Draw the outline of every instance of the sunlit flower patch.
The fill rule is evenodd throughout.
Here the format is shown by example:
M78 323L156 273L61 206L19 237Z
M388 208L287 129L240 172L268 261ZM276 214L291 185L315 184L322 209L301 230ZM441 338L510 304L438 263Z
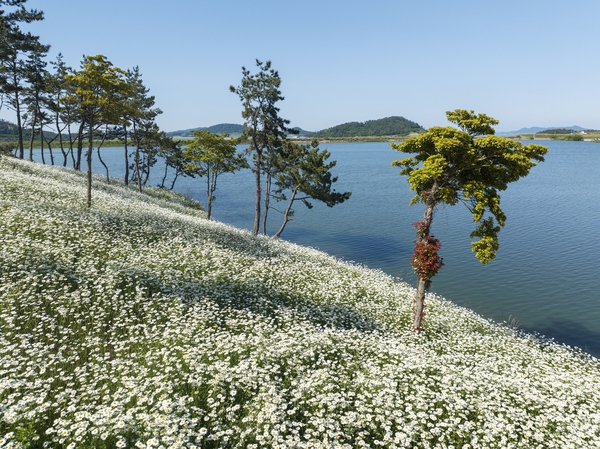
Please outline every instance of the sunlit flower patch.
M428 296L427 331L419 335L410 330L413 288L378 271L343 263L318 251L260 237L206 219L191 201L167 191L156 190L141 194L116 182L108 185L96 177L91 211L85 207L85 178L76 172L4 158L0 162L0 447L103 448L456 448L600 448L600 361L570 348L513 331L432 295Z

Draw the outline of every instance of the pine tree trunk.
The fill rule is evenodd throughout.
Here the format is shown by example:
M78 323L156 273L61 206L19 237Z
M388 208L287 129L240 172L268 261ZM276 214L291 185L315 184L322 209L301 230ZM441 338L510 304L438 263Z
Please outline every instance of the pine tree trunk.
M75 169L80 171L81 169L81 162L83 146L83 132L85 123L83 120L80 126L77 137L77 155L75 165Z
M211 215L213 198L213 194L214 190L212 189L211 182L211 175L210 170L207 174L207 219L209 220L211 219Z
M124 153L125 165L124 184L127 186L129 182L129 170L128 149L128 142L127 127L124 127Z
M93 141L93 129L91 125L89 127L88 143L87 162L87 207L91 209L92 189L92 163Z
M23 130L23 126L21 117L20 100L19 95L19 91L18 87L16 87L14 94L14 103L17 121L18 139L19 158L24 160L24 153ZM18 86L18 81L16 71L13 77L13 85Z
M267 236L267 221L270 204L271 178L268 171L266 174L266 179L265 198L264 202L263 223L263 235Z
M287 224L290 220L289 215L291 211L294 200L297 193L297 189L293 189L292 191L292 195L290 198L290 200L286 209L284 212L283 222L278 231L274 234L273 238L279 238L282 233L284 230Z
M175 183L178 178L179 174L179 171L176 169L175 173L174 178L171 184L170 190L173 190L174 188Z
M100 144L97 149L98 155L99 160L103 166L105 170L107 182L107 184L110 184L109 168L103 160L101 156L101 150L100 152L101 146L103 144Z
M136 146L135 156L136 172L135 170L137 183L138 185L138 189L141 194L142 190L142 176L140 168L140 161L139 142Z
M260 228L261 204L261 179L260 175L261 165L261 152L257 151L257 156L255 166L255 192L256 196L255 201L255 215L254 220L253 235L258 235Z
M32 123L30 140L29 145L29 161L33 162L33 146L35 134L35 127L37 123L37 114L34 113L34 117L32 119ZM43 146L42 148L42 153L43 151Z
M66 167L67 165L67 153L65 152L63 144L62 133L59 126L59 116L57 112L56 117L56 127L58 134L60 148L62 155L63 153L64 161L63 166Z

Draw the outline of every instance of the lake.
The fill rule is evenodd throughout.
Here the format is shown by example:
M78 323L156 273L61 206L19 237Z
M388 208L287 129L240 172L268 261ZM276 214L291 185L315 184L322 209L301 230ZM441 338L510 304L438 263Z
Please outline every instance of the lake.
M550 148L546 161L533 168L528 176L511 185L502 194L501 206L508 218L499 236L500 244L497 259L484 266L480 264L471 251L469 234L474 228L471 215L463 205L441 207L435 213L432 232L442 243L441 253L445 265L433 280L431 291L497 322L508 321L527 331L534 331L570 345L577 346L596 356L600 355L600 142L535 141ZM337 257L378 269L412 284L415 279L409 262L415 237L412 223L421 220L423 205L408 206L413 193L391 162L403 156L385 143L329 143L320 146L329 150L337 163L334 172L340 177L334 188L339 191L352 191L352 197L346 202L331 208L315 202L311 211L300 203L295 206L296 215L281 237L292 242L317 248ZM213 213L215 219L242 228L251 229L253 224L254 186L252 173L248 170L239 173L223 175L219 181ZM205 203L204 180L184 178L178 180L175 189ZM111 176L123 177L122 148L106 148L101 151L111 168ZM281 221L281 214L271 210L269 233L275 232ZM158 163L151 180L154 186L162 179L162 165ZM103 168L96 160L94 170L103 174Z

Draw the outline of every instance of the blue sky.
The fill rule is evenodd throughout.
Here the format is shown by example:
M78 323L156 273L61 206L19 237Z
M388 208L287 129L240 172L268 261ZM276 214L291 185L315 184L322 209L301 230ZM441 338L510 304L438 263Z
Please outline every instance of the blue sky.
M242 65L255 72L255 59L270 60L282 79L281 116L306 130L319 130L349 121L365 121L399 114L424 126L446 125L445 111L458 108L481 111L500 120L499 131L508 131L531 126L581 126L600 130L600 2L593 0L554 1L424 0L315 1L269 0L240 1L236 0L102 0L28 0L27 7L44 10L45 20L27 27L45 43L52 44L51 59L60 51L69 65L78 67L83 55L103 54L116 66L125 69L138 65L148 88L163 112L156 122L166 131L225 123L242 123L240 101L228 88L240 84ZM0 118L14 120L11 112L2 109Z

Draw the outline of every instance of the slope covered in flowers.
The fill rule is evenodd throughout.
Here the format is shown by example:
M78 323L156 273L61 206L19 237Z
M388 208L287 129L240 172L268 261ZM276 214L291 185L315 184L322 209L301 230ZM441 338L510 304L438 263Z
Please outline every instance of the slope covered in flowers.
M428 296L427 331L419 335L409 331L413 289L379 272L343 263L320 252L284 242L252 237L249 233L207 220L191 202L163 190L143 194L96 178L92 210L85 209L85 178L72 171L3 158L0 165L0 447L117 448L261 448L600 448L600 368L598 360L571 349L514 332L435 296Z

